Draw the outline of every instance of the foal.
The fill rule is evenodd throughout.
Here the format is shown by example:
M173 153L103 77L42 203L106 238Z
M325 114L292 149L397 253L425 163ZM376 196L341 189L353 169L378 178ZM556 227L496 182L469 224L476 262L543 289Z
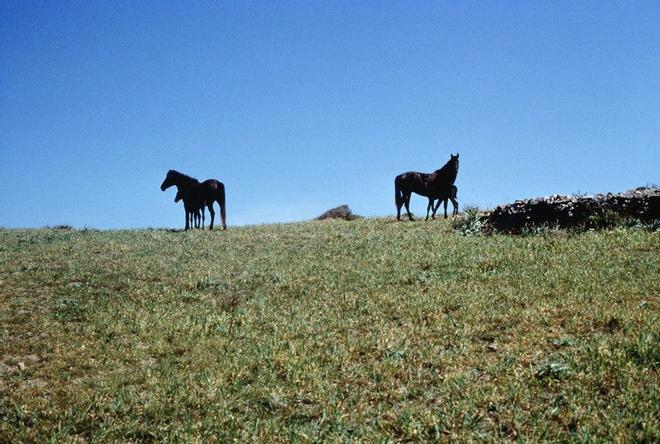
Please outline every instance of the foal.
M426 220L428 220L429 209L433 207L432 219L435 219L436 212L440 206L440 202L444 202L444 218L447 218L447 212L448 200L452 200L453 209L452 216L456 216L458 213L457 188L455 185L449 185L443 192L438 195L433 196L438 200L434 208L433 205L433 198L429 196L429 203L427 207L427 213Z
M174 201L178 202L183 199L186 216L186 226L193 227L193 221L195 228L200 228L200 218L201 220L201 228L204 229L204 203L200 192L197 186L187 189L179 188Z

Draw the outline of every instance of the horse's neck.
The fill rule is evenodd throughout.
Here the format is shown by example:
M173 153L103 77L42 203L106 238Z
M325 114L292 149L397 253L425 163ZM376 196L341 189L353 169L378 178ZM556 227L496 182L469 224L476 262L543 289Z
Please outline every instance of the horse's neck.
M453 184L456 179L458 170L456 168L449 165L444 165L441 169L437 170L433 173L434 179L438 180L442 180Z
M178 190L185 189L183 190L188 189L193 186L199 184L199 180L192 178L188 176L181 176L177 182L175 184Z
M458 166L456 161L449 160L439 169L434 172L449 174L448 173L458 170Z

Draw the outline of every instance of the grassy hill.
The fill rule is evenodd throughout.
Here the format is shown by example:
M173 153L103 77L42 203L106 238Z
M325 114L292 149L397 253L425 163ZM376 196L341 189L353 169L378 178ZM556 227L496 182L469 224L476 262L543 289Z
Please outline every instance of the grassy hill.
M657 234L640 228L578 233L555 232L522 236L462 236L452 232L447 221L398 223L388 218L233 228L226 232L188 231L0 230L0 441L197 439L277 441L286 440L499 440L503 439L659 441L660 242Z

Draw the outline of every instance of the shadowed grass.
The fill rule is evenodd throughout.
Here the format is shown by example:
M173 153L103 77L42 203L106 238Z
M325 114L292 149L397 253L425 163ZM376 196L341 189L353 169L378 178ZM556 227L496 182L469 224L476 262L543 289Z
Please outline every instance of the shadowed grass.
M657 233L632 228L574 234L555 232L530 236L465 237L454 233L447 222L396 223L389 218L245 227L224 232L1 230L0 238L0 441L89 439L102 440L260 440L499 440L504 439L658 441L658 404L660 249Z

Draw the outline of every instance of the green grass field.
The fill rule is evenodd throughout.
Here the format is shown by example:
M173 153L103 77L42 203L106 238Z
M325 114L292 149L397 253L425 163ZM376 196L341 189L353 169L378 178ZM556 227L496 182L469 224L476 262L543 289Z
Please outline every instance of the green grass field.
M643 441L660 441L659 363L660 359L660 243L658 233L639 228L579 233L554 232L522 236L464 236L454 233L447 221L398 223L391 219L363 219L233 228L226 232L190 231L0 230L0 442L90 440L277 441L408 440Z

